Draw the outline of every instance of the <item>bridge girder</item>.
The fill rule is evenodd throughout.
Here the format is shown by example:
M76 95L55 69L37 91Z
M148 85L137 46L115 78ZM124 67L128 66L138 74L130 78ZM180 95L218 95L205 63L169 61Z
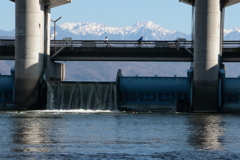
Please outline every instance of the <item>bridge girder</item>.
M222 0L222 3L224 7L226 7L236 4L240 2L240 0ZM179 0L179 2L182 2L187 4L192 5L194 4L195 0Z
M53 8L59 6L69 3L73 2L71 1L73 0L44 0L44 2L45 6L49 6L49 8ZM15 2L15 0L11 0L9 1Z

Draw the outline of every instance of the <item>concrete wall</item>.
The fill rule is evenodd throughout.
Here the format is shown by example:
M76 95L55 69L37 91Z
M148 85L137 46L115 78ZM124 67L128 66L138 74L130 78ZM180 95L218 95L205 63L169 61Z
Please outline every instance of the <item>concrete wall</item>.
M52 62L52 67L51 69L47 69L51 72L51 75L49 75L48 80L59 81L64 81L65 79L65 64L60 63L56 63Z

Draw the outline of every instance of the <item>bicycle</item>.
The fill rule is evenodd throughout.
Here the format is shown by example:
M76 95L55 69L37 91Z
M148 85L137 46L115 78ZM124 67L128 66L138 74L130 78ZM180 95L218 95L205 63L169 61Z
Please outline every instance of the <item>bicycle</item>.
M113 48L114 46L110 44L112 43L106 43L107 45L102 46L108 48Z
M147 45L143 42L139 43L138 43L134 45L134 48L147 48Z

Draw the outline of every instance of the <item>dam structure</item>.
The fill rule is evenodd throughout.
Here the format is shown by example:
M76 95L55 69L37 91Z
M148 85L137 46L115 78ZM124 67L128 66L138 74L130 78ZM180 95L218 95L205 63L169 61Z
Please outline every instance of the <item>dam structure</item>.
M61 40L50 41L50 22L51 8L72 2L69 0L10 0L15 2L16 10L16 40L0 40L0 60L15 60L15 69L11 70L12 75L7 78L12 80L7 89L2 89L2 106L6 106L7 103L12 102L15 109L84 109L154 111L205 112L236 112L240 111L240 78L225 78L225 68L222 62L240 62L239 51L239 42L235 41L223 41L224 8L240 2L240 0L181 0L179 1L190 5L195 8L195 22L194 37L193 41L187 41L180 37L174 41L145 41L145 46L136 46L136 41L111 41L111 47L105 46L104 41L86 40L72 40L69 36ZM128 76L128 77L123 76L120 68L117 74L115 82L65 82L65 65L54 61L134 61L157 62L192 62L193 64L187 72L187 77L158 77L157 75L153 77ZM0 76L0 84L5 85L4 77Z
M193 64L194 62L193 85L193 111L217 111L221 100L219 95L219 91L221 83L219 77L219 70L224 69L224 65L222 63L222 46L224 18L224 13L225 7L236 4L240 2L239 0L179 0L189 4L195 6L195 24L194 53L194 57Z

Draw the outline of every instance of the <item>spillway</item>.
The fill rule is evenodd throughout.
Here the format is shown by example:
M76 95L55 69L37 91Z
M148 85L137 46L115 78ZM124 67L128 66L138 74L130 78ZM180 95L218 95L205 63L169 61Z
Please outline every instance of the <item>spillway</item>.
M67 110L72 109L99 110L118 110L117 105L116 86L115 82L47 82L47 100L46 109L51 110L62 109Z
M132 77L125 77L121 75L121 70L119 70L117 78L115 82L68 82L50 81L46 82L47 84L46 98L47 100L46 105L46 109L51 110L62 109L67 110L74 109L97 110L121 110L144 111L175 111L177 110L190 111L190 94L191 86L192 70L189 70L188 77L156 77L140 77L136 76Z

